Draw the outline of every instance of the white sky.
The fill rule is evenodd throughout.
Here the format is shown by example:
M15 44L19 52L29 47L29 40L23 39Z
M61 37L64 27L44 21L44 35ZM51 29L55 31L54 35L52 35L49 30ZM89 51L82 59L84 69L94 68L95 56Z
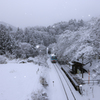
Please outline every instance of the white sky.
M51 25L57 22L64 21L68 21L70 19L81 19L88 20L92 17L98 17L100 14L100 0L0 0L0 21L2 21L13 25L17 27L23 27L21 28L28 26L46 26Z

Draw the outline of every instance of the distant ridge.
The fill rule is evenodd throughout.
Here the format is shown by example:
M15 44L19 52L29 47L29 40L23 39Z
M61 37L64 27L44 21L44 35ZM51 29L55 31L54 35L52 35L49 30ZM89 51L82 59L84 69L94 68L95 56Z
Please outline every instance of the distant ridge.
M0 24L4 25L5 27L6 25L6 29L7 28L11 27L13 30L14 31L18 30L17 29L16 27L5 22L0 21Z

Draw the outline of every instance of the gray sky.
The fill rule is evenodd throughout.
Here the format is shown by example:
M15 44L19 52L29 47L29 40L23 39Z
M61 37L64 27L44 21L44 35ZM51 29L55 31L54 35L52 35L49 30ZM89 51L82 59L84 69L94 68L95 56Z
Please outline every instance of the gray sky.
M52 25L57 22L64 21L68 21L70 19L81 19L88 20L92 17L96 17L100 16L100 0L0 0L0 21L2 21L13 25L17 27L21 27L22 28L28 26L47 26Z

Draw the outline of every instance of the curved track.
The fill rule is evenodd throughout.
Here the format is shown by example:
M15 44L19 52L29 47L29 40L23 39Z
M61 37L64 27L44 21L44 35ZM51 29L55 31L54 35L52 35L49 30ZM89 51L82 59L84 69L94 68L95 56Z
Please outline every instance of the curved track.
M76 100L76 99L72 90L71 89L71 88L68 83L67 77L65 75L62 71L57 64L54 64L55 69L58 74L60 80L63 88L64 89L64 93L65 93L67 99L65 100Z

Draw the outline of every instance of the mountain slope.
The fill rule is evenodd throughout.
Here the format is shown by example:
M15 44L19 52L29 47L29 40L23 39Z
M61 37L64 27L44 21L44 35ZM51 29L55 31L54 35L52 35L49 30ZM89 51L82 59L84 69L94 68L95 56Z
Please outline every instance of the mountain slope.
M4 22L0 21L0 26L2 24L3 25L7 28L11 27L13 30L14 31L16 31L18 29L12 25L9 24Z
M82 27L77 31L69 31L67 30L60 35L59 36L57 43L54 48L55 48L55 52L57 53L59 61L61 59L65 59L69 61L80 59L82 59L83 56L84 60L84 61L93 60L91 61L98 59L100 56L100 19L98 18L94 18L96 19L91 19L88 23L87 21L87 25L83 27Z

